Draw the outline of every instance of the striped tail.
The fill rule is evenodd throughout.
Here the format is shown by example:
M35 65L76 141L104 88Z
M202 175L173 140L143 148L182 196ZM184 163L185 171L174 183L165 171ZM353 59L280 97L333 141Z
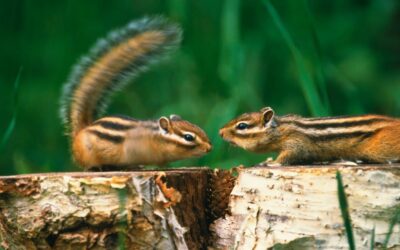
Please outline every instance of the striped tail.
M113 31L105 39L100 39L90 51L88 55L84 56L74 67L63 89L60 114L68 132L75 136L79 131L92 123L108 106L110 98L114 92L121 89L133 78L146 69L152 64L158 61L170 52L177 48L181 40L181 30L177 25L168 23L164 18L158 17L154 18L145 18L131 22L123 28Z

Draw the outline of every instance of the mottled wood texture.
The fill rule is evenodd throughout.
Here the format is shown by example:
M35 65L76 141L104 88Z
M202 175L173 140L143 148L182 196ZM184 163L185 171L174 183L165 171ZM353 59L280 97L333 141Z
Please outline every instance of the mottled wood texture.
M4 177L0 177L0 238L1 246L8 249L118 249L121 245L128 249L200 249L205 247L208 229L206 224L205 211L207 177L209 170L204 168L165 171L165 177L156 179L163 173L156 171L81 173L38 174ZM166 181L167 187L161 183Z
M389 228L390 221L400 208L400 165L390 166L355 166L347 167L331 166L255 168L239 169L237 179L229 199L229 207L227 215L216 220L210 225L211 241L211 246L216 249L348 249L348 245L338 200L337 191L336 171L340 170L342 174L349 205L350 212L357 249L370 249L371 230L375 227L375 246L378 250L384 241ZM396 224L388 246L400 250L400 227Z
M347 242L337 196L336 170L341 171L346 189L357 249L370 249L371 230L375 227L375 247L379 249L388 233L389 222L400 207L400 165L382 165L378 166L310 166L237 168L233 171L212 171L206 168L195 168L172 170L158 171L41 174L0 177L0 240L2 248L13 249L115 249L122 245L127 249L216 249L348 249ZM388 245L394 249L400 248L400 227L396 225Z

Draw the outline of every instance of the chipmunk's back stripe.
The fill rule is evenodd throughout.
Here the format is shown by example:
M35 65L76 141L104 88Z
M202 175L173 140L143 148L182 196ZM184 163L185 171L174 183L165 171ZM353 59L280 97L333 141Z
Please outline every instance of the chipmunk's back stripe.
M358 119L373 118L372 115L368 115L368 114L366 115L352 115L334 116L322 117L306 118L307 121L317 121L332 120L336 120L341 121L350 119L354 119L356 118Z
M159 130L159 126L157 121L153 120L145 120L145 121L133 119L125 119L118 116L109 116L102 118L94 122L93 125L97 125L103 128L108 129L115 131L125 131L131 129L139 128L143 128L148 129L153 131L157 131Z
M370 118L372 119L362 120L358 120L350 121L352 120L341 121L339 120L334 122L324 123L305 123L302 121L287 121L294 124L299 127L307 129L315 129L319 130L331 128L349 128L357 126L369 125L380 122L384 121L387 119L379 118Z
M89 132L104 140L106 140L116 144L122 143L124 141L124 137L122 136L117 135L113 135L106 133L91 129Z
M115 122L104 120L99 120L95 122L94 121L94 125L98 125L104 128L113 130L117 130L121 131L128 130L135 127L133 124L128 125Z
M142 125L143 127L154 131L158 131L160 128L157 122L153 121L145 121L147 122L143 122Z
M116 114L118 115L110 115L106 117L117 118L128 121L140 121L137 119L133 118L126 115Z
M319 134L311 135L307 135L311 137L312 137L314 141L319 141L324 142L332 140L347 139L358 138L360 142L370 137L376 133L378 131L355 131L357 132L339 133L324 134L318 135Z

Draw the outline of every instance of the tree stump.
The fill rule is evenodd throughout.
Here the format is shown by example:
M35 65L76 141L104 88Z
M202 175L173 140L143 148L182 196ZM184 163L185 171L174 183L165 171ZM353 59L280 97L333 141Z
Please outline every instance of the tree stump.
M225 216L214 221L210 227L211 235L211 247L217 249L349 249L338 200L337 189L336 171L339 170L342 174L348 201L356 249L370 249L373 228L375 228L375 248L382 246L389 230L390 222L395 215L400 212L400 165L390 166L354 166L350 167L324 166L253 168L239 170L238 177L229 199L229 207ZM400 229L398 224L394 227L388 246L400 250Z
M389 230L390 222L400 208L400 165L379 165L375 166L308 166L239 168L234 171L213 171L207 168L190 168L160 171L110 172L41 174L0 177L0 246L9 249L207 249L349 249L337 195L336 171L340 169L345 186L357 249L370 249L371 232L375 227L375 248L382 246ZM388 246L395 250L400 248L400 229L398 223L393 229Z
M38 174L4 177L0 177L0 241L3 247L9 249L122 249L191 249L199 249L205 247L208 229L206 224L205 211L207 177L208 169L204 168L187 168L178 170L171 170L163 172L155 171L83 173Z

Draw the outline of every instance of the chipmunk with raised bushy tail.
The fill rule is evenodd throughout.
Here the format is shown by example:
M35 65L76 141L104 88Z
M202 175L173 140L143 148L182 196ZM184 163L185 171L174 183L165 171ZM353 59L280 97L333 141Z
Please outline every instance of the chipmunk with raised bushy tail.
M77 163L85 168L117 167L121 168L142 165L164 165L170 162L182 159L201 156L210 151L212 146L205 132L197 126L174 115L168 117L164 116L156 120L143 121L123 116L108 116L98 119L96 118L104 111L112 94L123 87L130 80L179 46L181 38L181 29L176 25L170 23L160 16L152 18L144 18L130 23L121 29L113 31L104 39L99 40L91 50L88 55L83 57L73 69L68 80L63 89L61 116L68 129L71 140L73 156Z
M339 160L361 161L367 163L391 163L400 161L400 119L377 115L344 116L330 117L304 118L296 115L276 116L272 108L266 107L257 112L245 113L227 123L219 132L223 139L246 150L260 153L273 152L279 153L272 165L285 165L328 162Z

